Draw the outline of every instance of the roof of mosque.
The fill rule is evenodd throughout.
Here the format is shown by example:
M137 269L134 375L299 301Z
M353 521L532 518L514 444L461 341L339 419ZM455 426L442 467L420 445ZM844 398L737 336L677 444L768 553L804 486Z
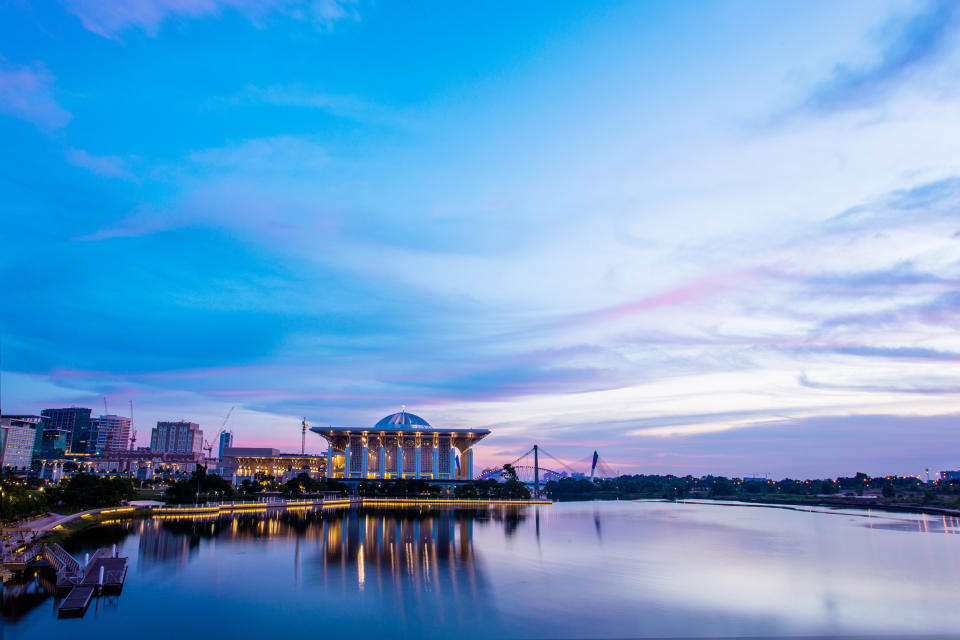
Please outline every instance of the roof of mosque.
M430 425L426 420L414 414L406 412L405 409L385 417L376 423L375 428L387 428L395 426L422 426L429 427Z

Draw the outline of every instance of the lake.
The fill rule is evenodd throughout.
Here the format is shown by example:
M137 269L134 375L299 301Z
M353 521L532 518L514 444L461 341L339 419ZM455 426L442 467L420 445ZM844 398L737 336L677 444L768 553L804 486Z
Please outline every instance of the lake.
M233 640L295 634L299 637L410 638L592 638L950 634L960 628L960 520L934 516L873 511L793 508L704 502L619 501L562 503L514 508L309 511L273 517L251 515L191 520L140 520L99 527L74 540L68 549L79 555L116 542L131 563L123 593L95 600L83 619L59 619L41 578L4 588L2 638L190 638L208 634Z

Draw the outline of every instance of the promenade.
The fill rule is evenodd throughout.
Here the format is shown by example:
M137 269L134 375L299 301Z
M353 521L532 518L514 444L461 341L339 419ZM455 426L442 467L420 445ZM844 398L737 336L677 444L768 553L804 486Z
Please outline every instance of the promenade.
M0 559L0 564L5 565L16 562L23 549L28 548L49 533L62 529L69 523L82 518L90 518L97 515L115 513L119 514L133 512L136 507L116 506L109 506L65 515L50 513L9 526L0 527Z

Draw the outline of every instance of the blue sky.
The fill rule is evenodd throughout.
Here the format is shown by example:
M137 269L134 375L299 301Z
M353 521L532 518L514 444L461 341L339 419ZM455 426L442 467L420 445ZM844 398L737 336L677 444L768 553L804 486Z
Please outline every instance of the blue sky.
M297 448L300 415L315 424L367 425L404 404L434 424L493 429L479 453L480 465L508 461L536 442L568 462L586 457L595 448L620 471L799 476L919 472L960 466L960 321L960 190L957 11L950 2L642 3L415 3L259 0L16 1L0 6L0 270L5 412L36 412L48 406L135 406L142 439L156 419L190 418L213 434L230 407L237 442Z

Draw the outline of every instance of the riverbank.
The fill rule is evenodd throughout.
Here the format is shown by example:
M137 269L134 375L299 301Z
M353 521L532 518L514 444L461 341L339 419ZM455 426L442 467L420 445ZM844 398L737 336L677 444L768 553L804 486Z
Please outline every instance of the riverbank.
M345 498L320 497L312 499L275 500L252 502L231 502L190 505L168 505L152 508L149 513L158 516L201 515L221 515L262 511L312 508L371 507L469 507L534 505L551 504L551 500L537 499L482 499L381 497L350 496Z
M593 501L642 500L670 502L702 503L707 504L713 502L754 504L758 505L837 508L872 509L893 512L923 513L930 515L941 515L951 517L960 517L960 509L919 503L889 502L875 499L839 498L827 498L820 496L729 496L691 497L679 499L672 499L650 494L619 494L612 492L604 492L581 496L556 496L557 502L588 502Z
M893 512L916 513L954 517L960 517L960 509L955 509L930 505L906 503L887 503L868 500L844 499L807 499L799 498L795 499L779 497L767 498L751 498L739 496L740 497L714 497L702 499L690 499L680 500L676 502L700 503L707 504L711 502L742 503L758 505L787 506L797 506L835 508L873 509Z
M7 539L3 547L3 562L10 560L9 556L18 550L40 542L48 544L61 544L73 534L105 522L149 516L149 510L128 506L109 506L70 514L50 513L18 523L14 526L2 527L2 533ZM10 540L14 544L6 544Z

